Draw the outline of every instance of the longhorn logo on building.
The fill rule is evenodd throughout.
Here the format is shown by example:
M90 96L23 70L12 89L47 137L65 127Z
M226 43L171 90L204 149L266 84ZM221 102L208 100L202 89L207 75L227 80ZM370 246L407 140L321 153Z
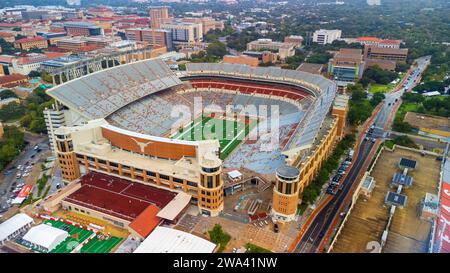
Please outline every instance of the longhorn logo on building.
M144 153L145 148L150 144L153 142L151 141L144 143L146 142L140 142L133 138L130 138L135 141L135 142L140 148L142 153Z

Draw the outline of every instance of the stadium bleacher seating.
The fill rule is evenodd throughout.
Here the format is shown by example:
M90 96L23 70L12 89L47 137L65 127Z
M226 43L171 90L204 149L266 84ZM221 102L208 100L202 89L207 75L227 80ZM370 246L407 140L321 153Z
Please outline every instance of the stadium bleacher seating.
M111 68L91 74L85 76L58 86L48 91L48 94L68 106L79 111L84 115L91 119L104 118L120 109L130 103L155 92L176 86L182 83L165 64L162 60L158 59L137 62Z

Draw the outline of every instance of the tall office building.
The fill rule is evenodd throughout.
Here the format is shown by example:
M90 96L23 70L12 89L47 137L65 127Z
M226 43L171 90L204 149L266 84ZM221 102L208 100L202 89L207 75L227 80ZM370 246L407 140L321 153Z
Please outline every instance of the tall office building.
M139 28L134 28L130 29L126 29L125 33L127 40L135 41L138 42L142 42L153 47L165 47L169 50L173 50L173 45L172 34L170 30L161 29Z
M172 34L172 40L176 43L180 44L181 43L186 43L190 44L202 41L203 37L202 24L194 23L190 23L177 21L170 23L164 23L160 25L162 29L170 30Z
M161 26L161 19L167 19L169 18L169 14L168 11L169 7L165 6L160 6L162 7L151 7L149 11L149 13L151 20L151 27L154 28L160 28Z
M328 71L335 81L352 82L362 77L364 69L364 64L363 57L361 49L350 49L342 48L333 58L329 60L328 67Z
M315 31L313 35L313 42L323 45L327 44L331 44L334 41L341 38L341 30L336 30L338 29L332 30L321 29L316 31Z

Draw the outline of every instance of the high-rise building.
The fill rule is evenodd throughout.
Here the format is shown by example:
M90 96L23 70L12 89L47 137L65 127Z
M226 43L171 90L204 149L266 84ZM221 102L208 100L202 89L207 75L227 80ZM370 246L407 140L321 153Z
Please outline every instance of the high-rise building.
M75 36L93 36L104 35L104 32L102 28L94 24L88 22L84 22L80 21L81 22L67 22L63 24L64 29L67 33L68 35Z
M292 43L296 46L294 47L301 47L302 43L303 43L304 39L302 36L298 35L290 35L285 37L284 40L285 43Z
M162 29L165 29L170 31L172 35L172 40L176 43L181 44L179 43L186 44L184 43L190 44L200 42L203 40L203 33L202 28L203 30L202 24L194 23L190 23L179 21L168 23L162 23L161 26Z
M151 7L149 11L149 13L151 20L151 27L154 28L160 28L161 26L161 20L164 19L168 19L169 17L169 11L168 13L169 7L167 6L161 6L159 7Z
M202 30L204 34L205 34L211 30L216 29L222 30L224 29L224 25L223 21L217 21L211 17L203 17L199 18L193 17L189 17L191 18L183 18L182 20L183 22L194 23L202 24Z
M173 48L172 32L170 30L162 29L138 28L134 28L125 30L125 35L127 39L133 41L137 42L141 42L147 45L154 47L165 47L169 50L172 50Z
M316 31L315 31L313 35L313 42L323 45L327 44L331 44L334 41L341 38L341 30L335 29L336 30L331 30L321 29Z
M285 59L288 57L294 56L295 54L295 44L291 43L275 42L270 39L258 39L247 44L247 50L254 51L269 50L273 51L271 50L277 51L280 58L281 59Z
M329 74L333 76L334 80L344 82L352 82L362 77L364 69L364 63L361 49L350 49L342 48L333 58L329 60L328 69Z
M404 48L389 48L374 46L366 45L364 48L364 57L366 60L368 59L383 60L388 60L398 62L405 62L407 57L408 51L408 49Z

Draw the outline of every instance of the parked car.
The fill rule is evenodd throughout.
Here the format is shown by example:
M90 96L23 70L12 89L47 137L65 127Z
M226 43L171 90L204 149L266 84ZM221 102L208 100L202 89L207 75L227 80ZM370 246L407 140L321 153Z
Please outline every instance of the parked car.
M277 223L275 223L274 226L274 232L277 233L279 232L279 227Z

